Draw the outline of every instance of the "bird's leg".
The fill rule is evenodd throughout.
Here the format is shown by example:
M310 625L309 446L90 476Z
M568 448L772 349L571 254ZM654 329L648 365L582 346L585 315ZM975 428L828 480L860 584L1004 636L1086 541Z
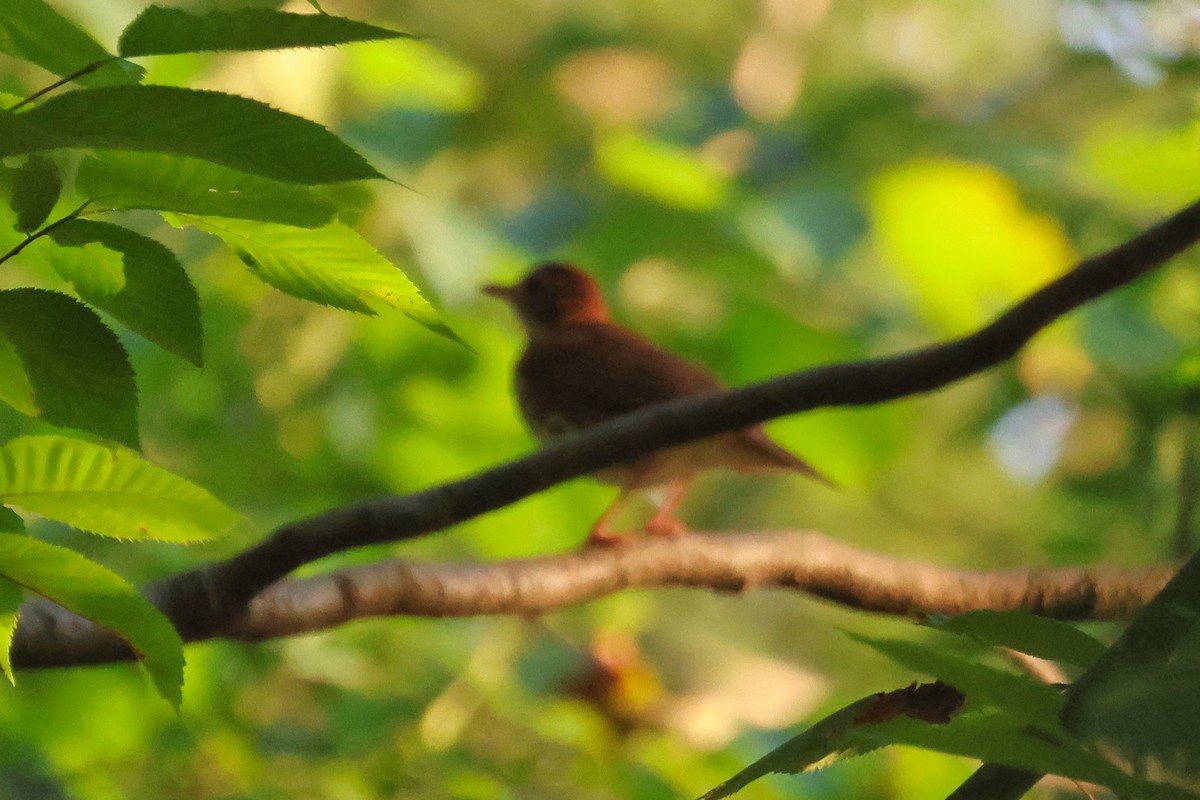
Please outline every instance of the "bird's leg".
M687 528L683 522L675 518L674 513L687 493L690 482L686 479L677 479L672 481L667 495L664 501L657 511L645 526L645 532L659 536L674 537L686 532Z
M601 546L608 547L617 546L625 542L626 538L618 533L613 533L608 530L608 525L626 504L631 494L631 490L622 488L619 494L593 525L584 546Z

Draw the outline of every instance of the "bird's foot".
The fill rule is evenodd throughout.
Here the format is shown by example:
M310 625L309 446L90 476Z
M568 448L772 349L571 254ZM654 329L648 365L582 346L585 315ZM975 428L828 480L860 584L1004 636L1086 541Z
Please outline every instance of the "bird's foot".
M583 549L602 548L610 549L624 546L629 542L629 538L623 534L610 532L602 528L594 528L589 534L583 545Z
M683 522L673 517L665 517L661 518L656 516L649 521L645 527L645 532L651 535L667 538L676 538L688 532L688 529Z

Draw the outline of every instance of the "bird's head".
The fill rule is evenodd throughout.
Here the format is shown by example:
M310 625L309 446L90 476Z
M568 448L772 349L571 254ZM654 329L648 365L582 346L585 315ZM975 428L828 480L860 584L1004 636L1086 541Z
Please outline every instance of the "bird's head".
M604 322L609 320L609 314L598 286L590 276L577 267L561 263L546 263L536 267L521 281L511 286L489 285L483 288L484 293L505 301L512 307L528 332L533 335L560 324L572 322Z

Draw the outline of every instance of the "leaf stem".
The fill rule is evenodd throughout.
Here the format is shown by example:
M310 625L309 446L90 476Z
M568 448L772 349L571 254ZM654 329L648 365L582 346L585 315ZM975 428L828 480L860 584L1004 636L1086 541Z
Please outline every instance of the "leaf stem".
M40 238L47 235L60 226L75 219L84 214L86 208L93 201L87 200L77 208L59 219L46 225L32 234L28 234L26 238L7 252L0 256L0 264L16 256L30 244Z
M110 56L104 59L89 64L28 96L9 108L8 111L15 111L42 96L74 80L91 73L112 62L118 60L118 56Z

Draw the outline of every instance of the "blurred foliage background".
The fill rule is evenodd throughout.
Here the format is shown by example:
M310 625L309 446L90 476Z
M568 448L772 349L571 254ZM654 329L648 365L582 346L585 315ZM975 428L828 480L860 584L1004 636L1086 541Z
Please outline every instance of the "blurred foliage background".
M478 295L481 283L515 278L540 258L573 260L599 277L620 319L738 384L821 363L894 352L967 332L1029 290L1193 198L1200 184L1199 5L1191 0L1014 2L759 0L538 0L471 3L326 0L327 11L427 36L419 41L270 54L143 59L152 82L237 91L330 125L405 186L382 185L358 228L424 287L474 354L393 315L366 319L299 301L262 286L212 240L156 229L183 257L201 292L207 338L203 371L127 335L140 382L145 452L250 515L261 528L369 496L409 492L517 457L534 446L515 415L509 380L521 333L505 308ZM864 695L915 680L846 637L841 629L914 636L912 627L777 591L729 595L679 590L627 593L536 619L380 620L265 645L214 643L190 647L183 715L175 717L128 666L48 671L0 687L0 798L663 798L696 796L784 739L789 729ZM974 569L1093 562L1148 564L1188 548L1188 521L1176 512L1182 461L1195 445L1194 390L1200 370L1200 275L1193 255L1046 331L1011 365L933 395L873 408L821 411L772 423L771 433L847 487L838 494L796 478L705 477L683 512L696 528L810 528L882 552ZM443 560L514 558L575 548L613 490L581 479L424 540L347 554L318 568L394 555ZM807 776L763 780L744 790L745 798L925 798L943 795L972 771L970 762L896 749ZM113 545L49 525L40 534L85 548L135 580L148 580L250 545L252 537L205 548ZM110 46L141 2L59 0L55 5ZM26 95L52 79L0 60L0 91ZM28 423L0 412L5 439ZM214 0L178 6L231 9L247 3Z

